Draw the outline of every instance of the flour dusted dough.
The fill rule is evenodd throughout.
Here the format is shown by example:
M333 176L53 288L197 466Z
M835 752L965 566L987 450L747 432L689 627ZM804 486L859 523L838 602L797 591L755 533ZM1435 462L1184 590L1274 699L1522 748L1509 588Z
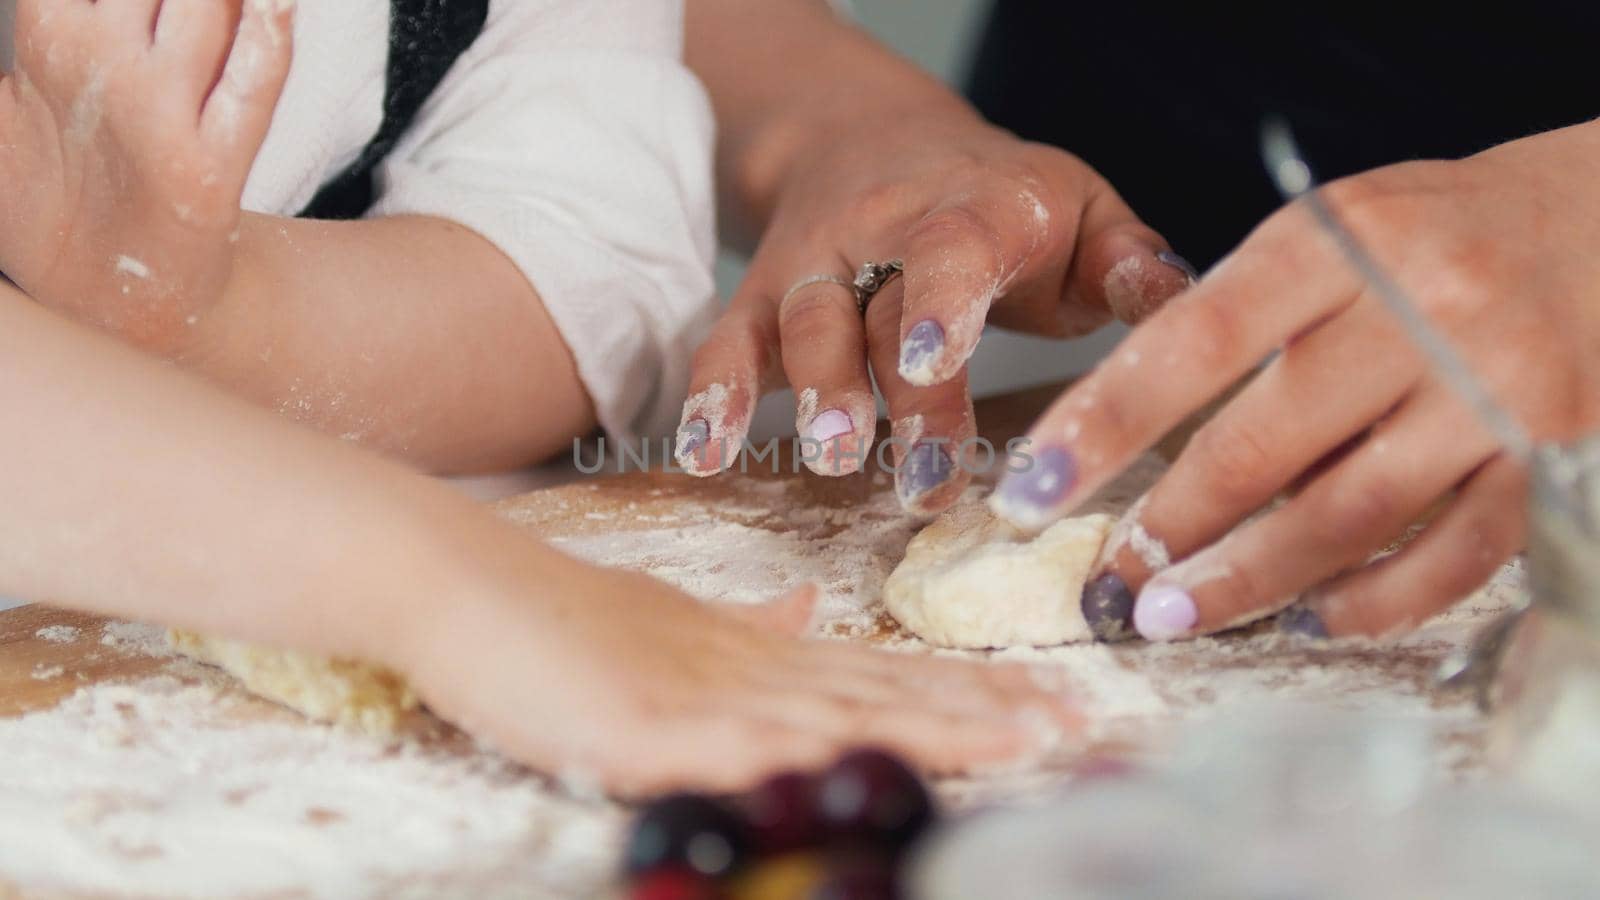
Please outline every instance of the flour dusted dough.
M1116 519L1104 512L1060 520L1033 539L997 518L981 500L965 500L939 517L910 542L905 558L886 581L883 598L890 613L906 628L931 644L961 648L1000 648L1023 645L1044 646L1088 640L1093 636L1081 612L1081 590Z
M910 541L904 559L884 583L883 600L889 612L907 629L929 643L947 647L972 649L1054 645L1091 640L1093 635L1081 612L1081 591L1118 519L1166 470L1161 458L1148 453L1082 506L1082 514L1059 521L1034 538L997 518L982 499L970 495L939 517Z
M282 704L310 718L349 727L375 735L390 735L418 704L415 694L400 675L384 668L350 660L330 659L293 651L272 649L175 630L168 633L174 647L184 654L219 667L237 678L252 692Z

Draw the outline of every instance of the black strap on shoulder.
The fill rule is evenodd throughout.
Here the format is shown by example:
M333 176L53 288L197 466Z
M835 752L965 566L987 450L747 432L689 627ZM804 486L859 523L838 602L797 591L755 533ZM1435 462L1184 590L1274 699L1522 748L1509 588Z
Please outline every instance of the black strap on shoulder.
M322 219L355 219L365 214L375 201L374 170L390 152L458 57L474 42L483 29L487 16L489 0L391 0L390 38L382 122L376 134L353 163L320 189L300 217Z

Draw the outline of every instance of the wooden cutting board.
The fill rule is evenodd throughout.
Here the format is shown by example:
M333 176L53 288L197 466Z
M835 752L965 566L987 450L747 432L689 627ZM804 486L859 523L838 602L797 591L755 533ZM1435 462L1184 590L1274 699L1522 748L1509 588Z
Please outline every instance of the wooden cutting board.
M646 570L722 601L776 594L785 581L812 580L838 596L839 617L823 625L830 637L873 643L898 652L929 651L877 610L874 584L896 561L916 523L897 515L890 477L879 471L841 479L819 478L780 459L778 474L767 468L705 480L656 472L607 475L501 502L497 511L576 555ZM1153 745L1144 736L1222 706L1283 701L1342 708L1372 708L1425 721L1440 735L1440 765L1470 771L1481 759L1482 727L1467 698L1438 692L1431 676L1440 661L1523 589L1515 566L1458 611L1391 648L1356 643L1317 647L1280 638L1264 628L1175 645L1086 646L1000 654L1059 672L1103 722L1128 726L1103 733L1094 753L1149 753ZM233 720L284 722L314 732L320 726L295 722L274 704L244 696L217 673L160 654L148 629L142 633L95 616L34 605L0 613L0 719L51 708L84 687L170 675L187 682L210 678L228 695ZM1066 780L1086 751L1075 746L1024 777L952 780L939 786L946 801L959 806L1030 793ZM530 855L559 853L544 844L541 849L516 849L502 868L476 861L397 879L413 888L420 877L447 897L466 889L488 896L487 886L528 885L529 875L519 867ZM1023 432L1061 388L1048 386L981 402L977 408L983 434L998 446ZM594 896L601 884L578 878L578 884L531 891L523 896ZM463 758L482 757L482 752L459 740L431 750ZM353 811L317 807L306 814L359 821ZM1166 455L1175 454L1188 430L1183 428L1162 445ZM552 790L532 774L522 774L522 787ZM615 815L593 810L573 815L594 815L614 824ZM0 897L9 875L0 867ZM0 739L0 761L10 755Z

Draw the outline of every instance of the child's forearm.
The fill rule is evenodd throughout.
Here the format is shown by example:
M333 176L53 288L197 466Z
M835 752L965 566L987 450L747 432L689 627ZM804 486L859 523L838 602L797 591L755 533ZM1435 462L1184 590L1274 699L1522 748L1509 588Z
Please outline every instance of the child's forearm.
M772 212L787 169L815 142L832 142L844 136L869 138L878 129L893 129L898 114L933 108L967 120L975 115L958 95L869 36L838 17L826 0L687 0L686 59L710 92L718 123L717 176L723 216L734 237L749 244L758 235Z
M489 577L480 562L484 549L520 537L473 503L435 482L271 416L31 303L10 287L0 287L0 414L7 423L0 460L0 594L207 631L240 638L389 661L442 611L493 592L477 588ZM577 565L525 538L516 551L523 562L560 572Z
M483 237L452 223L427 217L399 217L332 223L246 214L240 228L232 274L223 298L196 320L182 363L245 397L335 435L359 441L435 471L454 472L502 468L544 459L594 427L594 414L570 353L536 292L516 266Z

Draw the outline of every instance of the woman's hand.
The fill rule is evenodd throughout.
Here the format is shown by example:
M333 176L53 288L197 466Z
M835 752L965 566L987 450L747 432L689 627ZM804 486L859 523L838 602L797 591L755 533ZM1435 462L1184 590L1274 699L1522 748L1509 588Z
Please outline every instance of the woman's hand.
M965 368L986 322L1059 338L1085 334L1116 317L1135 322L1188 284L1185 266L1096 173L1067 153L1017 140L958 109L944 108L920 116L897 116L892 127L832 134L790 174L747 277L712 337L697 355L682 434L691 441L737 448L759 395L787 380L801 397L797 430L825 447L839 438L838 453L808 454L812 469L823 475L856 472L872 440L876 419L872 377L884 394L894 426L898 493L907 507L933 512L951 503L967 480L953 461L962 442L975 436ZM802 285L812 275L849 279L861 262L904 258L905 276L874 297L863 320L850 288L828 280ZM714 453L700 472L720 469Z
M780 769L817 767L852 746L873 745L890 748L932 771L948 772L1011 761L1047 749L1052 740L1082 724L1065 700L1042 689L1024 669L888 653L834 642L801 640L797 636L809 621L815 592L809 588L763 607L712 608L642 574L588 567L514 534L505 561L520 572L484 601L458 604L423 624L426 634L402 665L431 709L508 754L545 772L586 777L617 793L636 794L686 787L734 791Z
M810 0L754 5L726 0L694 0L689 7L689 61L710 87L723 130L719 151L726 218L761 236L749 272L713 334L697 355L679 437L680 462L695 474L713 474L734 460L759 396L787 382L800 397L796 429L814 443L806 461L821 475L856 472L873 440L876 416L873 378L885 397L894 427L893 459L900 498L908 510L936 512L957 498L970 475L954 464L974 432L965 368L986 322L1059 338L1084 334L1116 317L1135 322L1188 285L1191 271L1094 171L1068 153L1020 140L983 122L964 102ZM905 274L873 298L863 321L852 292L847 283L864 262L904 259Z
M1442 381L1302 208L1290 206L1267 221L1237 251L1126 341L1099 369L1058 400L1031 433L1034 468L1006 479L993 502L1008 519L1035 528L1067 512L1186 416L1266 360L1262 371L1197 433L1175 466L1127 516L1104 554L1102 574L1084 591L1084 611L1105 639L1137 632L1158 641L1217 631L1300 602L1283 627L1314 636L1382 635L1413 626L1480 586L1524 542L1524 474ZM1539 440L1570 440L1600 423L1600 125L1586 124L1510 143L1463 161L1407 163L1374 171L1326 187L1325 198L1468 360L1487 389ZM1371 558L1426 518L1425 528L1395 554ZM1252 519L1282 493L1288 500Z

